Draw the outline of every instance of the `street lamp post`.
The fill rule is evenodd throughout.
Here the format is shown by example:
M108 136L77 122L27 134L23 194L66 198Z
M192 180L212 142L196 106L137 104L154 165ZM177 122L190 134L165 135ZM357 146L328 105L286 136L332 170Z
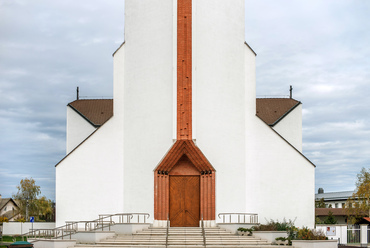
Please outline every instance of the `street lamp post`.
M26 222L28 219L28 204L29 206L28 197L26 200Z

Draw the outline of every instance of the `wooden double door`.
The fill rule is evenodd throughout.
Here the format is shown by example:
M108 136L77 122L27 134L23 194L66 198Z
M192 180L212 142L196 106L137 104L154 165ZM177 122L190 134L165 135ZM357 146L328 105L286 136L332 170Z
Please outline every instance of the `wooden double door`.
M169 210L170 225L174 227L178 226L181 227L198 227L200 219L200 176L193 176L189 175L183 176L174 175L169 177Z

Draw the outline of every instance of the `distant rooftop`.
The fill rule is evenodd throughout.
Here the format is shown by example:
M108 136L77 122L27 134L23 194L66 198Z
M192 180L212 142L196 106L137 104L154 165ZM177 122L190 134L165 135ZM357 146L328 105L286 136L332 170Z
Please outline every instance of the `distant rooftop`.
M346 200L350 197L351 197L354 192L355 191L340 191L342 192L337 192L319 193L315 194L315 199L318 200L322 198L324 198L325 201L345 200Z

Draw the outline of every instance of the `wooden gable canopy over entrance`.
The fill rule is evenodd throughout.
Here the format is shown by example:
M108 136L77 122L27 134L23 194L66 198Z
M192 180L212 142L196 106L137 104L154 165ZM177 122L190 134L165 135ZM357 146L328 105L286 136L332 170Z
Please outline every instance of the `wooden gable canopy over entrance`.
M177 221L170 218L173 216L181 215L183 219L179 221L179 226L198 226L200 217L203 216L203 220L215 220L215 170L200 150L192 140L178 140L172 147L160 163L155 170L154 189L155 187L154 202L154 218L157 220L166 220L169 215L172 226L176 226ZM178 186L185 188L173 189L174 181L184 182ZM195 180L194 176L199 178L199 183L191 183ZM192 220L194 215L198 217L197 221ZM187 208L187 201L193 204L188 204L191 209ZM199 210L199 214L195 213L197 206ZM186 187L187 182L189 182L190 187ZM188 192L194 192L190 197ZM199 206L195 205L199 202ZM179 204L179 208L175 207ZM170 192L176 192L173 194Z
M200 150L194 143L192 140L178 140L172 147L157 167L156 170L159 174L168 173L176 164L183 155L186 155L192 163L202 175L210 173L211 174L214 169L207 159Z

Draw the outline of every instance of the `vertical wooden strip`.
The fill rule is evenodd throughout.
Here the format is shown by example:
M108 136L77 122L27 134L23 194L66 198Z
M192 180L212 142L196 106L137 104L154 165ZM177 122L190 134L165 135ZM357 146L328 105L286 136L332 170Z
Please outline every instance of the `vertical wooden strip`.
M192 140L192 0L178 0L177 30L177 140Z
M208 203L207 210L208 208L207 215L207 220L211 220L212 203L212 176L210 175L209 174L207 182L208 186L208 192L207 196L209 204Z
M205 194L204 198L205 202L205 211L204 218L206 219L208 215L208 204L209 206L208 198L207 196L209 192L208 187L208 177L206 174L205 179Z
M162 197L162 220L166 220L167 219L166 206L167 205L166 202L166 176L162 176L162 193L161 191Z
M200 195L200 212L201 216L205 217L204 216L204 200L203 202L204 196L204 176L202 176L204 175L200 176L200 192L201 190Z
M212 179L212 205L211 220L215 220L216 216L215 207L215 172L213 172Z
M164 204L165 206L165 215L166 221L169 214L169 176L166 176L165 186L165 190L166 192Z
M162 207L162 203L161 198L162 200L161 191L161 175L159 175L158 178L158 216L159 220L162 220L162 210L161 212Z
M154 175L154 219L157 220L158 220L158 200L157 202L158 198L158 186L157 173L155 170Z
M165 176L161 175L161 190L160 188L161 192L160 190L161 198L161 220L164 220L164 204L163 204L165 199L165 195L163 193L165 185L164 184L164 177Z

